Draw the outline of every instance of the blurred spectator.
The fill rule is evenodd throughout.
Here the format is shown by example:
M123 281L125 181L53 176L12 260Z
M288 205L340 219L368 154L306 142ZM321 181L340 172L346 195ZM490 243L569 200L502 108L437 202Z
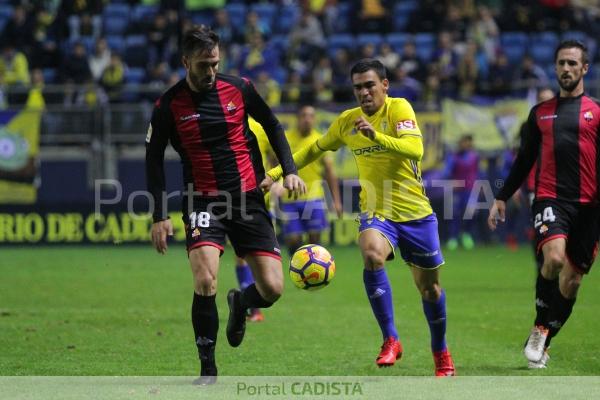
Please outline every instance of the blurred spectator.
M573 18L574 22L578 29L583 31L592 36L596 36L600 35L600 3L596 0L571 0L570 3L572 8Z
M170 78L171 72L168 63L164 62L151 65L144 82L148 86L147 92L145 98L149 101L153 103L165 90Z
M475 41L480 48L484 49L487 58L490 62L494 62L499 46L499 29L493 16L488 8L484 6L479 6L478 8L476 17L469 27L467 37Z
M27 95L26 108L39 109L44 109L46 105L43 92L44 88L44 78L41 69L36 68L31 70L31 86Z
M454 97L456 93L458 59L459 59L458 55L454 49L454 43L451 32L443 31L438 34L438 47L435 52L433 59L437 67L439 76L441 95L443 97Z
M158 60L160 61L169 59L176 45L177 35L177 26L169 21L165 15L159 13L155 15L150 25L146 29L146 35L148 39L148 43L152 50L150 50L156 54Z
M292 70L288 75L284 88L282 95L282 103L299 103L301 99L303 88L302 75L297 71Z
M305 8L296 24L293 27L289 35L290 45L288 53L288 59L292 62L308 62L307 68L311 68L322 54L326 44L322 27L320 22L312 12L307 8Z
M352 10L357 10L353 12L354 19L352 25L352 32L358 32L387 33L390 29L390 18L393 2L386 0L352 0Z
M363 45L360 49L360 54L359 58L367 58L371 59L376 57L376 47L373 43L368 43Z
M474 245L473 239L471 235L471 226L472 218L468 218L467 212L477 200L477 198L472 198L472 191L479 172L479 156L473 147L473 137L470 135L463 135L458 142L458 149L453 153L449 153L445 161L445 166L444 178L459 181L453 191L453 217L450 223L449 239L446 246L450 250L455 250L458 246L458 241L459 237L463 247L468 250L472 249Z
M497 57L495 62L490 66L489 77L489 87L488 94L492 96L502 97L507 95L510 93L514 70L509 64L508 59L504 53L500 53Z
M312 73L312 83L316 101L321 103L325 102L329 102L333 100L332 81L332 76L333 74L330 61L328 57L321 57L318 62Z
M101 86L96 85L93 81L89 80L84 86L77 90L74 102L75 105L84 106L91 108L93 108L107 104L109 100L107 95Z
M259 72L257 77L256 84L256 90L270 107L275 107L280 105L281 101L281 89L277 81L272 78L267 71L264 70Z
M220 42L228 46L240 40L237 31L239 27L235 27L231 24L228 13L226 9L220 9L215 12L214 17L215 21L212 27L213 31L219 34Z
M261 21L258 14L254 11L250 11L246 16L246 23L243 30L244 34L244 39L247 44L258 34L264 38L268 38L271 33L271 28L266 24Z
M443 23L446 12L445 2L437 0L420 0L418 9L411 16L408 28L409 31L414 33L423 32L436 32Z
M338 24L340 16L340 13L337 0L325 0L325 3L322 8L319 16L323 23L323 27L324 33L328 36L336 32L336 27Z
M111 51L107 43L106 39L100 38L96 40L94 48L94 52L88 57L88 61L89 67L92 77L95 82L99 82L102 76L104 69L109 65L111 56Z
M451 4L446 8L446 16L443 21L443 22L439 28L439 31L449 33L453 42L462 42L466 35L467 26L465 18L463 12L465 11L460 9L456 6Z
M65 24L61 21L66 19L69 30L69 39L76 40L82 36L89 36L97 38L101 35L102 29L102 18L101 16L104 4L104 0L63 0L61 4L61 8L58 19L59 24Z
M349 84L350 80L349 76L350 72L350 66L351 61L349 53L345 48L340 48L335 52L332 64L332 73L333 93L334 101L342 103L346 102L350 102L354 100L354 95L351 87Z
M477 60L477 44L471 41L467 45L466 50L463 56L459 61L457 75L459 88L458 91L459 98L467 101L475 94L479 80L479 64Z
M55 19L55 15L42 8L38 8L34 13L33 22L33 39L30 60L30 68L57 68L60 64L60 52L57 45L57 39Z
M125 67L119 55L112 52L109 64L102 74L101 82L102 86L107 94L108 98L111 103L119 102L120 100L122 86L124 82L124 75Z
M23 87L29 85L30 81L29 66L27 58L23 52L17 50L11 42L7 42L3 45L2 56L0 59L0 85L17 87L19 86Z
M78 42L73 45L72 51L64 56L60 70L60 82L69 82L77 84L82 84L91 78L91 74L88 62L86 48L82 43Z
M382 43L380 47L379 53L376 58L384 65L389 73L393 73L398 65L400 61L400 57L391 47L388 43Z
M440 102L440 80L437 69L435 65L434 65L429 68L428 74L425 80L424 88L422 94L422 100L427 110L438 110Z
M543 68L536 64L531 56L525 55L522 60L521 64L514 77L515 84L515 88L520 95L525 95L533 93L533 97L539 88L547 86L549 82L548 77Z
M241 62L239 67L240 73L253 79L257 77L259 72L265 70L270 73L279 65L277 57L271 49L266 49L262 35L260 33L256 33L251 37L249 38L249 42L242 51L241 56Z
M416 47L413 41L409 41L404 44L403 49L398 66L402 68L407 75L424 83L426 74L427 73L425 64L421 61L416 52Z
M406 71L404 71L402 67L398 67L393 71L392 80L387 94L392 97L403 98L407 99L411 103L419 100L421 90L421 84L415 79L407 75Z
M2 41L5 43L9 43L17 49L21 51L28 52L31 48L33 44L33 38L32 34L34 25L32 19L28 16L25 8L21 5L16 5L13 9L13 14L6 24L2 33Z

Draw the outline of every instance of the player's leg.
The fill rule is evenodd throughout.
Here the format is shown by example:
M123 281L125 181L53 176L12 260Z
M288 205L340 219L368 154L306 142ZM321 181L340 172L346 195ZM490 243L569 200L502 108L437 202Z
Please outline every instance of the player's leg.
M438 232L438 224L436 215L432 214L418 220L394 224L399 236L398 244L403 259L410 267L415 284L421 295L423 310L430 329L431 341L431 348L435 365L435 375L440 376L451 376L455 374L452 358L448 350L445 337L446 331L446 295L439 283L439 267L445 263L441 251Z
M227 299L230 311L227 328L227 338L231 346L236 347L240 345L244 337L246 325L245 315L249 308L268 308L279 298L283 289L283 274L281 270L281 263L280 250L269 214L265 207L262 194L258 193L255 195L249 194L245 208L241 214L228 222L228 235L237 255L244 258L251 267L255 282L242 290L232 288L228 293Z
M280 204L281 212L282 233L285 239L285 243L289 254L291 257L297 249L302 245L302 236L304 231L301 219L301 210L302 212L301 202L284 202Z
M539 363L544 356L547 347L545 343L549 334L548 315L553 306L554 299L558 294L558 276L566 262L566 239L572 217L572 210L565 206L561 206L555 202L546 200L535 202L532 207L533 219L533 225L535 232L538 252L543 253L543 263L536 279L536 292L535 301L536 315L534 323L524 347L523 353L530 363Z
M194 383L201 384L210 384L216 382L217 370L215 358L215 351L219 321L216 303L217 275L221 250L213 246L202 246L192 249L189 253L189 258L194 284L194 296L192 306L192 322L194 330L196 343L201 363L201 377Z
M308 231L308 237L309 243L316 244L320 244L323 231L327 230L329 227L329 222L327 218L326 210L327 210L325 201L322 198L317 200L307 201L306 204L305 211L307 215L307 218L303 218L304 226L307 233Z
M251 268L246 261L242 258L236 256L235 258L236 268L235 266L236 275L238 283L240 290L242 290L254 283L254 279ZM264 320L264 316L261 311L257 308L253 308L248 310L247 320L253 322L260 322Z
M384 222L374 218L361 218L359 244L364 264L363 281L368 299L383 336L383 344L376 360L377 366L392 366L402 355L402 349L394 321L394 315L392 293L391 287L384 266L386 260L392 255L394 244L390 240L395 241L393 230L388 233Z
M552 306L547 316L549 332L545 347L549 347L551 339L556 336L571 315L584 274L588 273L594 262L598 247L597 239L600 234L598 216L599 210L592 207L582 207L574 222L566 244L566 263L560 271L558 279L558 290L554 296Z

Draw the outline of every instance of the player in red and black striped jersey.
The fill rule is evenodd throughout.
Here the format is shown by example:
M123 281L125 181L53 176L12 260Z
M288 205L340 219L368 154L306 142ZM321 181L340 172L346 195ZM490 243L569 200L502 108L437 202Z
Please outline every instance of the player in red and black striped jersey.
M246 309L251 308L263 308L271 306L280 296L283 288L283 278L279 247L259 184L265 176L257 140L247 124L249 115L263 126L275 155L285 170L284 187L299 195L305 191L305 185L299 177L281 124L247 79L217 73L219 61L219 37L208 28L200 27L186 32L183 41L182 61L186 71L186 77L171 88L156 102L146 140L146 168L148 189L154 201L152 240L157 252L164 253L167 248L167 236L172 234L173 228L168 218L163 165L165 149L169 141L182 159L185 191L182 197L182 206L189 258L194 280L195 291L192 306L192 322L201 363L201 376L196 382L200 384L215 383L217 373L215 354L218 325L218 316L215 300L219 260L228 235L237 255L246 259L250 265L256 282L241 290L231 289L227 296L230 312L227 328L227 337L231 346L238 347L244 337Z
M497 220L505 221L505 203L522 183L536 161L535 198L532 207L533 221L537 243L537 251L543 254L543 264L536 282L536 315L535 324L523 350L531 368L544 368L549 358L547 351L550 342L570 316L583 275L589 272L596 255L598 238L600 234L600 211L598 190L600 175L600 102L584 93L584 77L589 67L587 48L579 41L565 41L560 44L555 53L555 65L560 91L558 96L534 106L531 110L518 154L503 188L497 196L488 219L489 228L495 229Z

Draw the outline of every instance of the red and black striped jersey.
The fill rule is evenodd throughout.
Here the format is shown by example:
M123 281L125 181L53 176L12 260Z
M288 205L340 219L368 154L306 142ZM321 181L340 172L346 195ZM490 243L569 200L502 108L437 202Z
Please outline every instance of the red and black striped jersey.
M227 193L233 196L256 190L265 175L261 155L256 138L248 126L248 114L263 126L274 152L283 168L285 175L297 172L282 126L274 114L247 79L218 73L213 88L205 92L194 92L184 78L161 96L155 105L146 140L146 170L148 190L154 199L154 221L166 219L165 201L164 152L169 141L181 158L183 169L184 191L189 194L190 184L196 197L214 197Z
M535 199L554 199L583 204L598 204L598 192L600 156L600 101L583 94L574 98L557 97L541 103L532 108L521 139L521 146L504 186L496 198L505 201L516 191L537 161L535 183Z

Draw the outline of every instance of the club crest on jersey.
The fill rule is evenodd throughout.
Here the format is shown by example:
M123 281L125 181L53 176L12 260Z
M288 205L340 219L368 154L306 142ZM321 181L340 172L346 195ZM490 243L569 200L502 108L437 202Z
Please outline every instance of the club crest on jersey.
M593 120L593 115L591 111L588 111L584 113L584 116L583 116L586 121L589 122L592 120Z
M544 235L548 232L549 228L545 224L541 226L539 230L540 234Z
M201 233L199 229L197 228L195 228L192 233L192 235L191 233L192 238L196 238L196 237L200 236Z
M416 121L408 119L406 120L398 121L396 127L396 131L403 130L413 130L417 129L417 126Z
M226 107L228 112L232 113L233 112L237 109L237 107L231 100L227 105Z

